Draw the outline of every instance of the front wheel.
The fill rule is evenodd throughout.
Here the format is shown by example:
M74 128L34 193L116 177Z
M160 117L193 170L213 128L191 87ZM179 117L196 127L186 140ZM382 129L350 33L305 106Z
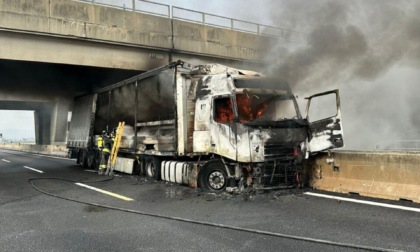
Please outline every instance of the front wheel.
M227 184L227 174L225 168L225 167L222 162L221 162L217 160L215 161L210 161L205 164L202 169L199 176L199 185L202 190L207 191L222 191L226 188Z

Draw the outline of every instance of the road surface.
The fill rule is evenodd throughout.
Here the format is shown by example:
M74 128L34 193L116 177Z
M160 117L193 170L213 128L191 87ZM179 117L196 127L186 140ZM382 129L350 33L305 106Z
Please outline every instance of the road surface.
M83 169L72 160L5 150L0 150L0 251L359 251L363 250L392 251L420 251L420 205L409 202L380 201L349 195L338 195L343 197L371 202L379 202L384 205L376 206L336 199L317 197L326 193L309 190L292 190L240 195L204 193L187 187L159 181L151 181L135 175L119 175L108 181L98 182L109 178ZM395 206L399 208L389 208L386 204Z

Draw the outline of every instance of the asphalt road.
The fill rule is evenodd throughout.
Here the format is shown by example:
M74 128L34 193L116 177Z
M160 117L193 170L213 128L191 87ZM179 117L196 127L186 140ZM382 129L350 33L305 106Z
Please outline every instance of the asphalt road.
M0 251L335 251L386 250L420 251L420 211L420 205L409 202L380 201L385 203L413 208L414 211L395 209L317 197L305 194L308 190L292 190L240 195L204 193L187 187L163 182L149 181L143 177L127 175L119 175L108 181L98 182L109 178L82 169L72 160L48 157L19 152L0 150ZM105 194L91 189L101 189L118 195ZM31 181L41 192L36 190L27 180L36 178ZM351 195L340 195L349 198L362 199ZM127 201L117 195L132 199ZM82 185L87 185L94 188L87 188Z

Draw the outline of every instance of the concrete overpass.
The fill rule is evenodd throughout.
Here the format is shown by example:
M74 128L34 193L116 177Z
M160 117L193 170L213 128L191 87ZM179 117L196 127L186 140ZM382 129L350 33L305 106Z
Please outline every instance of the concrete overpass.
M73 0L39 0L35 1L25 0L0 0L0 109L16 109L35 110L37 144L63 144L65 140L68 112L71 108L73 96L90 91L93 88L103 86L142 71L146 71L179 59L193 63L216 62L258 70L264 67L264 59L274 45L282 41L278 37L262 35L259 25L256 33L237 31L234 27L226 28L172 18L168 16L151 15L131 10L126 10Z

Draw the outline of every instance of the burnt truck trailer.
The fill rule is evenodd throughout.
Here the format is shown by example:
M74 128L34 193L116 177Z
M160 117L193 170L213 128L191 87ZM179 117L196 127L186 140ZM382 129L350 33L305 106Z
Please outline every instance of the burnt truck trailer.
M154 178L215 191L226 190L240 190L248 187L264 189L294 186L298 184L303 162L310 155L322 151L343 146L343 140L338 89L308 97L307 111L312 110L311 103L323 97L333 97L334 114L309 123L308 117L303 118L299 110L297 99L285 81L264 77L257 72L240 70L217 64L191 66L183 62L179 61L139 75L99 90L93 94L86 95L75 98L68 141L68 147L73 156L77 156L77 162L87 167L94 168L98 166L99 151L96 141L103 131L117 127L119 121L124 121L125 125L117 160L115 170L128 173L139 173Z

